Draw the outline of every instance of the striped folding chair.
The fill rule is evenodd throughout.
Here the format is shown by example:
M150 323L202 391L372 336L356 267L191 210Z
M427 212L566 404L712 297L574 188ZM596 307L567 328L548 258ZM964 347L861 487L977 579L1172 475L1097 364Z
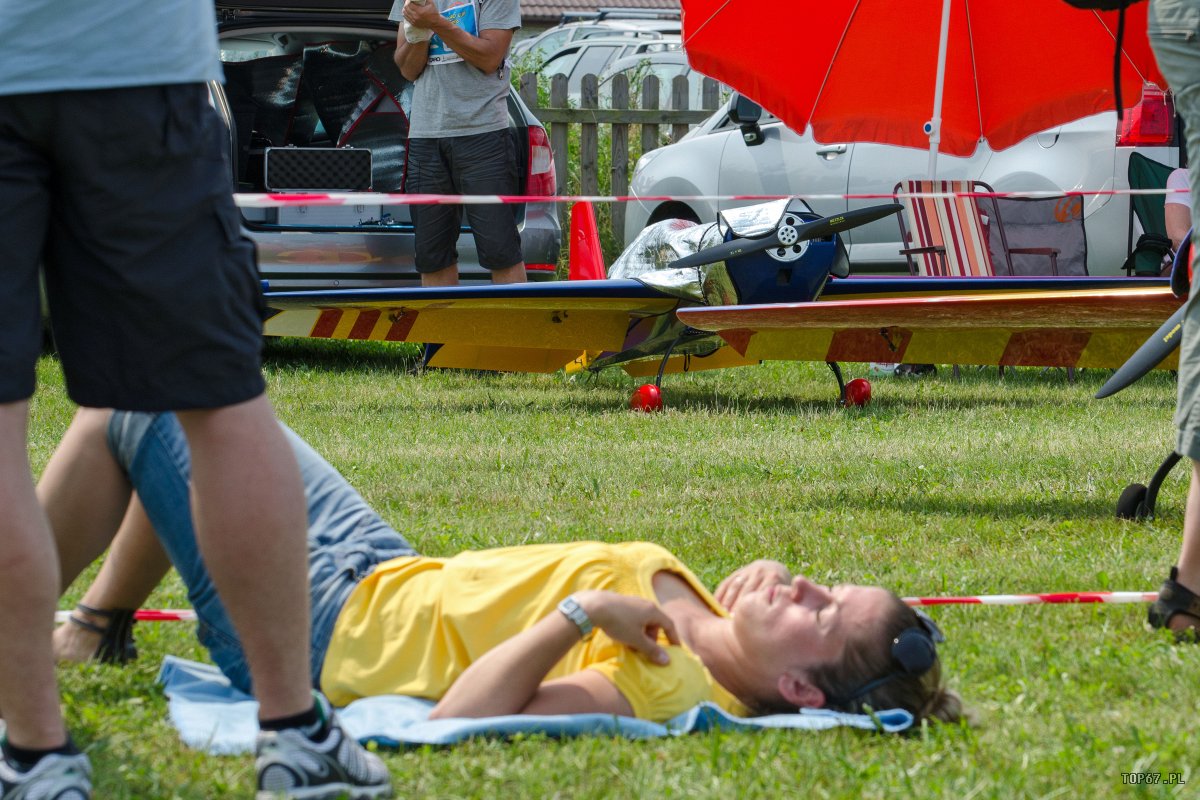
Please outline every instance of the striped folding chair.
M911 197L901 198L904 209L899 215L903 246L901 253L906 257L911 275L927 276L962 276L989 277L998 274L1012 274L1006 263L998 273L993 264L988 241L995 214L989 199L964 196L973 192L992 192L991 186L978 181L910 180L897 183L894 192L913 194L944 193L947 197Z

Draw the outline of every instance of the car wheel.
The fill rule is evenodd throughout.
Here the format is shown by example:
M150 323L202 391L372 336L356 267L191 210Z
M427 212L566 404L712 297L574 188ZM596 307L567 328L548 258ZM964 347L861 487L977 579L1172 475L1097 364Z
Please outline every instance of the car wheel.
M647 227L653 224L670 219L685 219L696 223L700 222L699 216L688 206L681 202L669 202L657 207L645 223Z

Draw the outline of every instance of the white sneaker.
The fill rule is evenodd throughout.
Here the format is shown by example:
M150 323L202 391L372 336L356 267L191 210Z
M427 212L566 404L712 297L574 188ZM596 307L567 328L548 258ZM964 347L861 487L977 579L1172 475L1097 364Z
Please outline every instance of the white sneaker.
M370 800L392 796L390 774L382 761L345 733L327 700L321 694L315 694L318 711L329 723L329 734L323 742L315 742L299 729L293 728L280 731L259 731L256 748L257 800L270 800L281 797L296 800L330 800L347 797L351 800Z
M19 771L6 759L0 758L0 800L89 800L92 796L90 761L84 753L72 755L47 754L35 766L27 771Z

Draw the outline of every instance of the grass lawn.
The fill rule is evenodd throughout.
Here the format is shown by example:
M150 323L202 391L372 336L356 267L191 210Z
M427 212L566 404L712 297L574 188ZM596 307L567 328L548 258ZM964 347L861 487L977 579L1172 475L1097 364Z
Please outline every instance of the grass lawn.
M415 350L320 342L274 342L268 352L269 391L281 417L335 464L389 522L429 555L528 542L650 539L676 552L712 587L733 567L757 557L774 557L822 582L879 582L904 595L1156 589L1177 554L1186 484L1182 467L1167 481L1154 523L1119 522L1112 511L1126 483L1146 480L1171 445L1174 381L1159 372L1111 400L1091 399L1109 372L1086 371L1071 385L1061 371L1021 370L1000 379L994 369L919 379L878 378L872 405L845 411L834 404L835 384L824 365L780 364L667 379L665 413L645 416L624 410L635 381L616 371L592 377L481 375L447 372L408 374ZM952 683L980 715L978 727L931 727L901 738L859 732L715 734L660 741L526 739L386 753L400 797L636 797L973 798L1190 797L1200 794L1200 651L1143 630L1143 605L934 608L949 640L941 651ZM97 798L248 797L253 781L251 758L203 756L179 746L153 678L164 653L203 658L186 623L145 623L136 628L142 656L131 668L68 666L59 671L70 725L97 767ZM31 427L33 467L40 472L71 414L56 362L44 358ZM1128 785L1124 773L1180 774L1186 785ZM153 598L152 606L181 607L183 595L174 579Z

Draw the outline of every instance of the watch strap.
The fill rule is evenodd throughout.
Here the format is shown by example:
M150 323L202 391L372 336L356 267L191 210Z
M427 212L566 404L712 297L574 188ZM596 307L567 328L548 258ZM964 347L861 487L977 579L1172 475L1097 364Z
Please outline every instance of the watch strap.
M557 609L572 622L576 625L579 630L582 639L586 639L593 633L594 625L586 612L573 596L568 596L558 603Z

